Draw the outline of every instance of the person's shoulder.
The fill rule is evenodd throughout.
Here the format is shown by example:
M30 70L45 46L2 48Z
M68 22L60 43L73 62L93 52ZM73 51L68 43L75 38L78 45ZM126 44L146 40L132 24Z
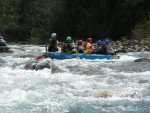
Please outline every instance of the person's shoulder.
M92 44L88 42L87 45L92 45Z

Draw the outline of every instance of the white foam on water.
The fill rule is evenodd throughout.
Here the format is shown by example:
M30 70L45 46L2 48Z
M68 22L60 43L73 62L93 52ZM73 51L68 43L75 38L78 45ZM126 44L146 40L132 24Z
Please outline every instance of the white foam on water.
M111 60L115 62L113 62L106 60L101 60L91 61L83 59L52 60L53 65L63 71L52 73L52 69L45 69L36 71L34 70L26 70L22 68L26 63L34 61L34 58L20 58L15 55L23 55L22 50L18 50L17 53L9 54L0 55L0 57L6 60L6 64L0 67L0 112L4 112L7 113L12 112L17 113L36 112L34 113L41 112L61 113L70 112L87 113L96 112L94 113L102 112L106 112L110 113L115 112L133 111L135 113L142 109L148 110L149 105L148 105L150 94L149 95L150 83L150 71L138 72L115 71L112 67L118 65L118 63L127 62L131 62L138 57L132 55L121 55L121 59L117 60ZM13 47L20 47L25 48L25 51L29 52L33 52L40 51L39 54L40 54L44 51L44 47L25 45L13 45Z

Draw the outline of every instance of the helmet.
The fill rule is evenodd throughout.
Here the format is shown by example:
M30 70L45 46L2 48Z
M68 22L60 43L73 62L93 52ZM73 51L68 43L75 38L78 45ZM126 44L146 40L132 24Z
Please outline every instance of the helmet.
M78 44L82 44L82 40L78 40L78 42L77 40Z
M66 39L66 41L71 41L72 39L69 35Z
M105 39L104 42L107 43L111 41L109 39Z
M98 39L97 44L101 44L102 42L103 41L99 40Z
M56 38L57 34L56 36L56 33L52 33L51 36L51 38Z
M92 41L92 38L87 38L87 41Z

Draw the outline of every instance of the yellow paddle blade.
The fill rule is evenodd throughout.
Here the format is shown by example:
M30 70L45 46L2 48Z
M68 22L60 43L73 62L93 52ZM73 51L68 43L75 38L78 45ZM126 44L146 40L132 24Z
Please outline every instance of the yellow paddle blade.
M113 59L118 59L120 58L116 55L113 55Z
M78 58L78 51L76 51L76 58Z

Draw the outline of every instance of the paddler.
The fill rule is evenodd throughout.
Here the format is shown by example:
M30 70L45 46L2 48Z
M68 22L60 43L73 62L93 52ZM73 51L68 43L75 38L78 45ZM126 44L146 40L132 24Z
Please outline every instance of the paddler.
M93 51L92 42L92 38L87 38L86 44L85 45L85 49L84 53L87 54L91 54Z
M66 41L66 43L62 46L61 51L63 53L67 53L72 54L70 53L75 53L76 51L74 42L73 42L71 37L69 36L67 36Z
M84 47L82 43L84 42L82 40L78 40L77 43L77 49L78 53L84 53Z
M93 53L98 54L102 54L102 50L103 42L101 40L97 40L96 48L95 48Z
M105 39L104 42L104 43L101 49L102 53L103 54L114 55L115 53L112 47L109 39Z
M58 50L58 45L59 43L57 39L57 34L56 33L52 33L51 36L51 37L46 45L46 53L47 51L50 52L57 52Z
M2 35L0 35L0 46L7 46L7 43L4 39Z

